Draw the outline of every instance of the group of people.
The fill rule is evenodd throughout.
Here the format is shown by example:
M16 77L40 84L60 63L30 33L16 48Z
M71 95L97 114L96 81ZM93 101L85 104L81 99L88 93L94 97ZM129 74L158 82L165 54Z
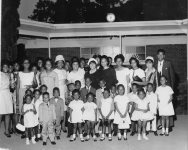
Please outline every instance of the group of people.
M24 59L21 65L17 62L13 64L7 63L2 63L1 67L0 108L0 122L4 117L5 125L5 135L10 138L12 133L17 133L16 125L20 123L24 125L25 131L21 136L26 138L26 144L30 144L30 138L34 145L39 140L43 140L43 145L47 144L48 137L52 144L56 144L55 139L60 140L61 131L65 132L72 142L76 139L78 134L82 142L90 140L91 136L95 142L100 135L100 141L103 141L107 135L109 141L112 141L112 134L117 136L120 141L122 138L127 141L127 132L130 131L132 136L137 132L139 140L143 139L148 140L147 134L152 131L156 137L158 135L157 130L162 126L161 135L169 136L169 131L174 125L173 117L175 114L173 106L173 99L174 75L173 68L170 62L165 60L165 51L162 49L158 49L157 54L158 61L154 61L154 57L148 56L145 61L145 70L140 66L139 61L136 57L131 57L129 61L131 67L124 67L124 56L121 54L115 56L114 61L117 65L112 65L112 58L105 56L95 55L87 61L83 58L72 57L71 62L64 60L63 54L55 57L54 64L50 58L44 61L40 57L33 65L28 58Z

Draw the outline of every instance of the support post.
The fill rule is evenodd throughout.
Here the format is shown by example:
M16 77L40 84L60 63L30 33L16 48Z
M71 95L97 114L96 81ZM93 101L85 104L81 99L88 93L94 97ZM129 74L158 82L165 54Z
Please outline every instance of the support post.
M48 38L48 57L51 58L51 40L49 35Z
M119 36L120 42L120 49L122 55L122 35Z

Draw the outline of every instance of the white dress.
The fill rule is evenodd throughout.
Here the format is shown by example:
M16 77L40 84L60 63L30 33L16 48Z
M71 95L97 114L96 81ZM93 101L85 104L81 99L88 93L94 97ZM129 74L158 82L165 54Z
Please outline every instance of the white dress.
M63 100L64 102L64 110L66 111L67 110L67 106L65 104L65 94L67 90L66 81L67 77L67 73L66 70L62 69L61 70L56 68L55 70L54 68L54 72L56 72L58 76L59 82L60 96Z
M72 122L70 123L82 123L83 121L83 114L82 109L84 106L84 104L82 100L75 100L71 101L68 107L71 109L72 109ZM70 121L70 116L69 118L69 123Z
M10 114L13 113L13 103L12 96L9 89L10 82L9 77L8 75L2 72L0 72L0 115L6 114Z
M134 110L134 112L133 112L131 120L136 121L140 120L143 121L148 121L153 119L154 118L153 114L149 111L145 113L141 111ZM147 109L148 103L149 105L149 100L146 98L145 97L142 101L139 97L138 100L136 102L137 107L140 109Z
M111 110L114 110L114 107L113 99L110 97L106 99L102 98L100 104L99 108L100 108L103 115L105 117L108 115ZM114 111L113 111L111 115L109 116L109 120L113 120L114 118ZM99 115L99 119L102 119L102 117L103 116Z
M121 70L116 70L116 77L118 81L118 84L123 84L125 88L125 93L126 95L128 91L126 90L128 90L127 87L128 85L127 80L127 76L129 76L129 69L128 68L124 68Z
M160 101L158 104L159 112L159 116L171 116L175 114L174 111L173 105L171 101L169 104L168 102L170 99L170 95L172 95L174 93L171 87L169 86L164 86L166 87L160 86L159 86L156 91L157 96L158 94L158 98Z
M130 100L129 99L126 95L120 96L122 95L118 95L114 98L114 102L118 108L122 115L123 113L123 116L126 110L128 104L129 105ZM119 113L116 111L115 110L114 120L114 124L119 124L124 121L126 123L126 127L129 128L129 124L131 124L130 115L129 117L129 112L127 112L127 114L125 118L121 118Z
M79 80L81 83L81 87L82 89L85 85L85 80L84 79L85 71L83 69L79 68L77 72L72 71L67 75L67 79L69 82L70 83L75 83L76 80Z
M35 117L36 119L34 112L32 111L27 112L24 116L24 126L27 128L31 128L36 126ZM26 112L26 111L34 108L33 104L32 103L30 104L24 104L23 107L23 111Z
M34 102L34 98L31 103L35 106L36 111L35 118L35 125L36 127L39 123L39 107L41 103L43 103L43 102L40 97L38 100L36 100L35 104Z
M84 109L83 116L83 120L94 121L95 121L95 110L97 109L97 105L93 102L87 102L85 103L84 104Z
M131 82L133 81L133 77L136 77L137 76L141 79L146 77L145 74L144 70L143 70L141 68L135 69L137 70L130 69L129 73L131 74L129 74L130 80L130 85L129 85L131 88Z

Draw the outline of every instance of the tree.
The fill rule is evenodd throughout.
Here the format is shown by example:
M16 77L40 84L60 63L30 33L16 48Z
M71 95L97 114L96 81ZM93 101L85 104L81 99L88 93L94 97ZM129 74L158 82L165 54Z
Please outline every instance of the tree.
M16 44L19 34L18 28L20 25L18 10L17 10L20 4L20 0L2 0L2 46L1 44L2 52L2 56L1 54L2 59L14 60L12 59L15 58L17 50L16 46L17 46Z
M53 1L49 0L39 0L36 5L32 15L27 18L29 18L36 21L51 23L54 23L55 7L55 3Z

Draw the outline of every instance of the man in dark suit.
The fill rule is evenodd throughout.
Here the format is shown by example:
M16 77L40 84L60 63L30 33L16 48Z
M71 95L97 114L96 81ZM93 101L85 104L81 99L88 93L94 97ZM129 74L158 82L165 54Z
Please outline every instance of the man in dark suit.
M172 89L174 89L175 77L174 69L173 68L171 62L170 62L166 60L165 59L165 50L161 49L160 48L157 52L157 56L158 60L156 65L155 65L158 72L158 78L159 80L158 81L160 86L160 76L162 76L162 75L166 77L167 79L167 85L171 86ZM170 117L170 127L172 128L174 125L174 121L173 117L174 116Z
M81 99L82 101L83 99L84 104L87 100L86 99L86 95L91 92L92 93L95 95L96 95L96 89L91 86L92 81L91 80L88 76L87 78L86 76L85 81L86 86L85 87L81 89L80 94L81 92L81 97L80 95Z

